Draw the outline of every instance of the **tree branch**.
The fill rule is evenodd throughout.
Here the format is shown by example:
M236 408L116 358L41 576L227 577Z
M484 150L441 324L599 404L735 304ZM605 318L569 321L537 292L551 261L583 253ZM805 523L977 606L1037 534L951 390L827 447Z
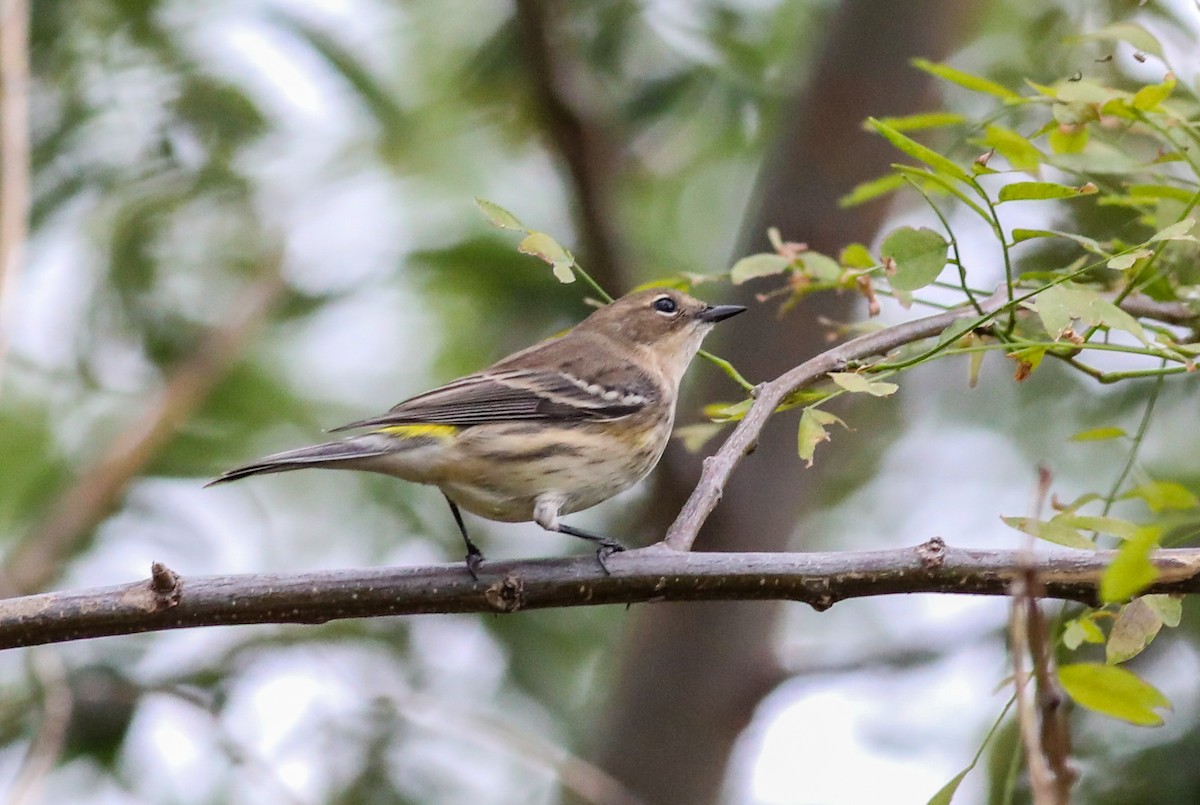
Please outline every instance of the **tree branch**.
M788 395L819 382L829 373L841 370L853 362L863 360L939 334L960 318L979 317L979 311L969 305L865 334L818 355L775 379L758 387L755 402L717 453L704 460L701 478L662 542L666 547L681 551L689 551L706 519L718 503L723 489L733 471L744 457L755 450L760 432L772 414ZM1132 314L1176 324L1196 323L1198 316L1181 305L1162 305L1141 297L1132 297L1121 302L1120 306ZM979 304L984 315L994 315L1008 304L1003 288Z
M1140 293L1134 293L1121 301L1120 306L1126 312L1136 317L1152 319L1166 324L1196 327L1200 315L1196 308L1183 302L1162 302Z
M936 538L914 548L832 553L684 553L657 546L613 555L606 573L591 556L484 564L476 583L461 564L411 568L387 568L225 576L181 577L156 563L152 579L110 587L42 594L0 601L0 648L199 626L258 623L318 623L347 618L434 613L484 612L507 613L528 609L669 601L738 600L794 600L822 610L848 598L905 593L1008 594L1011 583L1023 572L1018 550L985 551L950 548ZM1116 553L1112 551L1046 553L1036 558L1034 567L1046 597L1096 604L1101 575ZM1160 577L1146 592L1181 594L1200 592L1200 549L1169 549L1152 555Z
M718 452L704 461L701 479L663 540L667 547L681 551L689 551L704 522L719 500L722 490L741 459L755 449L759 434L771 415L789 394L818 382L830 372L839 371L852 362L888 352L901 346L939 334L959 318L979 316L973 308L965 307L901 324L854 338L805 362L758 388L755 402ZM1004 306L1007 297L998 292L980 304L985 313L994 313Z

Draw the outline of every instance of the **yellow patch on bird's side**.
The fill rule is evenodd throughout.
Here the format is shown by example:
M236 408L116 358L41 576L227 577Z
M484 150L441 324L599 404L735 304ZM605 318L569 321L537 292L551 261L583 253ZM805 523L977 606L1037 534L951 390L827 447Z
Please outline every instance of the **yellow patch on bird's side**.
M385 427L376 432L404 438L432 438L447 439L452 437L458 432L458 427L453 425L437 424L407 424Z

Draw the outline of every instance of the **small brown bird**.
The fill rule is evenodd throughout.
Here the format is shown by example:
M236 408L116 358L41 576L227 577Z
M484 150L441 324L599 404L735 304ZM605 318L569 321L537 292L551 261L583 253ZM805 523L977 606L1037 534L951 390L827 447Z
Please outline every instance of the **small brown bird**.
M481 371L399 403L386 414L347 425L335 430L370 429L366 434L276 454L224 473L208 485L255 475L312 467L371 471L441 488L467 547L467 566L473 576L484 557L467 534L459 507L484 518L504 522L536 521L541 527L599 543L599 562L624 547L616 540L562 524L559 516L587 509L628 488L647 475L660 460L671 434L678 390L685 370L714 324L746 310L734 305L711 306L676 290L658 288L633 293L599 309L567 333L522 350Z

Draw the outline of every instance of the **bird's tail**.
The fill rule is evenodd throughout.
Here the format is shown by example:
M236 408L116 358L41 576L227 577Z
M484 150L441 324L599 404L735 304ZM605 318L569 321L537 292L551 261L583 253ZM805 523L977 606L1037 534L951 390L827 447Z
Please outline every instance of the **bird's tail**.
M210 486L244 478L252 475L274 473L312 467L336 467L340 464L350 469L356 461L378 457L390 452L386 443L371 434L292 450L267 456L254 462L228 471L206 484Z

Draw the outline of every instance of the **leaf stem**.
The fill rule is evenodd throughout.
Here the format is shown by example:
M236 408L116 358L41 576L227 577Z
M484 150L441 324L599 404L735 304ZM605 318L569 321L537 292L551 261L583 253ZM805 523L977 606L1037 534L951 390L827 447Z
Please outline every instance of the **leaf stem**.
M1112 508L1121 489L1133 469L1147 432L1165 380L1165 374L1160 374L1148 396L1146 406L1136 432L1132 438L1132 444L1126 461L1105 498L1105 502L1102 511L1102 516L1107 516Z

